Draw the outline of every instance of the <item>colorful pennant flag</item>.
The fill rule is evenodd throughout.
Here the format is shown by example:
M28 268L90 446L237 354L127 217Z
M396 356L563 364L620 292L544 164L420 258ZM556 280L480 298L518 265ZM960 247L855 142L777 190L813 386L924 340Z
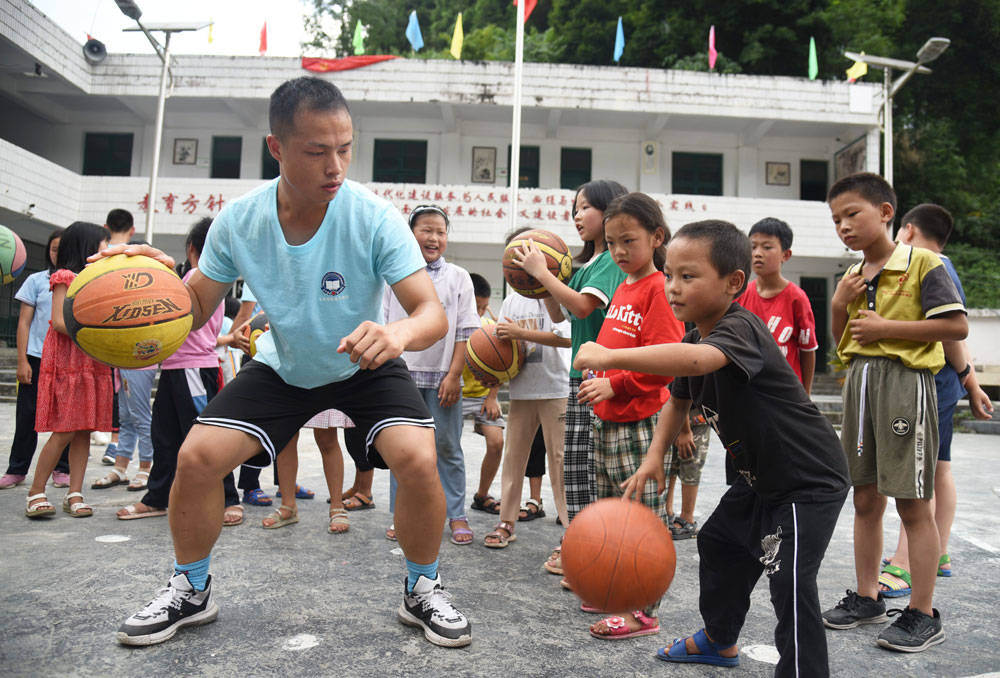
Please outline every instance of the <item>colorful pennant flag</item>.
M267 49L267 26L266 21L263 25L260 34L259 49L259 53L262 57L266 53Z
M625 45L625 39L623 30L622 17L619 16L617 24L615 43L614 48L613 59L616 63L620 61Z
M360 20L357 20L353 36L352 44L353 44L354 55L363 55L365 51L364 46L364 37L362 27L360 24Z
M708 62L710 71L714 69L718 55L715 45L715 29L713 24L710 28L708 50Z
M451 55L456 59L461 59L461 55L464 39L464 35L462 23L462 13L459 13L455 24L450 50Z
M808 76L810 80L814 80L817 78L819 70L818 65L818 59L816 45L814 37L810 36L808 70Z
M526 0L524 10L524 19L526 23L537 4L537 0ZM517 0L513 0L513 5L517 6L518 2Z
M410 12L408 25L406 29L405 34L414 51L419 51L424 45L424 43L418 21L416 9Z
M322 73L328 72L350 70L397 58L395 55L361 55L359 56L350 56L337 59L329 59L310 57L301 57L301 67L306 70Z
M210 19L210 21L208 33L208 43L211 44L213 43L213 37L214 21Z
M851 67L846 70L848 81L852 83L868 73L868 68L867 63L860 61L856 61Z

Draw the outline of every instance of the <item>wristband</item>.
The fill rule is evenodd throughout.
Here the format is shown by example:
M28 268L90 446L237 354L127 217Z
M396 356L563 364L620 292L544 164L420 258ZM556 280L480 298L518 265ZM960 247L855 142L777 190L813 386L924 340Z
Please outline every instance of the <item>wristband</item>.
M962 371L957 373L958 379L959 377L960 382L963 382L965 378L970 372L972 368L971 364L967 363L965 367Z

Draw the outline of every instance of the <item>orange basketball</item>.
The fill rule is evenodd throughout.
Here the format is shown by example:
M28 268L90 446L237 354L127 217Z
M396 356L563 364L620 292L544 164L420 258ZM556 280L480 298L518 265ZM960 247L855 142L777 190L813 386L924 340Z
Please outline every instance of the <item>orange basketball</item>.
M606 612L625 612L642 609L660 599L669 587L675 572L676 556L670 532L658 516L641 503L613 498L598 501L581 511L572 521L565 533L561 554L564 573L574 593L585 603Z
M192 326L191 301L185 285L174 272L162 264L148 257L117 255L101 259L83 270L68 288L64 305L64 319L68 332L78 346L91 357L116 367L133 369L161 362L183 345Z
M492 387L507 382L517 375L525 360L525 345L519 341L514 342L496 336L493 322L484 319L481 327L471 335L466 345L466 363L473 375L483 386Z
M544 298L551 295L534 277L529 275L513 261L513 253L522 246L527 246L529 240L533 240L545 256L548 269L561 281L566 281L572 275L572 261L565 242L555 234L544 230L529 230L518 235L506 246L502 260L503 274L506 281L519 294L531 298Z

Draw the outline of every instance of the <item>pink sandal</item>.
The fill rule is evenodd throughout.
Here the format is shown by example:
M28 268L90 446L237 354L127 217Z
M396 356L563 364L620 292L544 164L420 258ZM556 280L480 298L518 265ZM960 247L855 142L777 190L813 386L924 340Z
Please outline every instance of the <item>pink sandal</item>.
M602 634L596 633L591 626L590 633L593 637L604 640L619 640L656 634L660 633L660 626L657 619L650 618L641 611L637 610L631 613L641 625L638 630L630 630L627 621L622 617L616 615L601 620L608 629L610 633Z

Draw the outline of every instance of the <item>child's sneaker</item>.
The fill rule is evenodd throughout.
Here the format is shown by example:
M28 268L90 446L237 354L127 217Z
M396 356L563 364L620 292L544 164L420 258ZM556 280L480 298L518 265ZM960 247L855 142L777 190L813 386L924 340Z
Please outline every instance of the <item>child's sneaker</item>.
M898 616L895 622L880 633L877 640L878 645L890 649L905 652L919 652L927 649L932 646L943 642L945 638L939 611L934 608L932 617L914 608L908 607L902 610L896 609L889 611L889 616Z
M218 614L218 608L213 601L211 591L212 579L209 575L204 591L195 591L185 574L175 574L169 581L167 586L159 591L154 599L141 610L127 619L117 631L117 641L123 644L140 646L156 644L168 640L183 626L204 624L214 621Z
M4 474L0 479L0 490L13 488L21 484L26 479L26 475L16 474Z
M862 624L873 624L888 621L885 604L880 593L876 600L858 595L855 591L847 590L846 597L840 600L835 607L822 613L823 622L826 627L833 629L847 629L854 628Z
M404 592L403 601L398 611L398 620L407 625L422 628L425 636L431 643L446 647L461 647L471 643L471 625L465 616L452 605L451 596L440 583L440 575L432 581L421 574L410 593L406 591L407 583L404 578Z
M51 476L52 480L52 486L56 488L67 488L70 484L70 474L59 471L54 471Z

